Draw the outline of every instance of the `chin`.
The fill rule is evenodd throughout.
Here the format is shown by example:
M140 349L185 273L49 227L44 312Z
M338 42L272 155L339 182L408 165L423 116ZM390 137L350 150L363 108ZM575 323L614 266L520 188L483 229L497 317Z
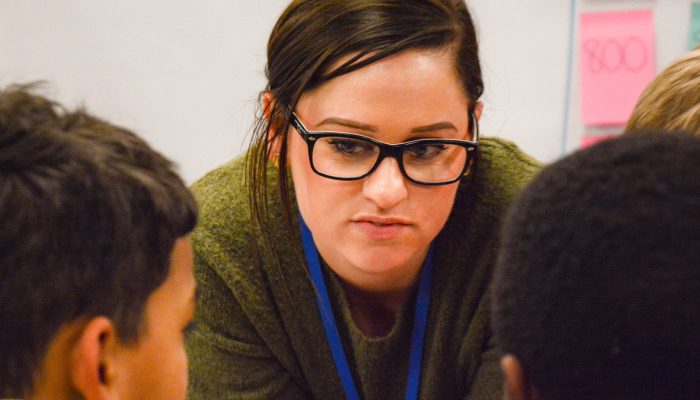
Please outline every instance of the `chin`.
M356 267L358 269L371 274L377 274L392 273L400 270L409 263L410 258L408 255L398 254L396 250L384 248L379 248L374 250L370 249L364 249L358 250L360 257L353 257L352 262Z

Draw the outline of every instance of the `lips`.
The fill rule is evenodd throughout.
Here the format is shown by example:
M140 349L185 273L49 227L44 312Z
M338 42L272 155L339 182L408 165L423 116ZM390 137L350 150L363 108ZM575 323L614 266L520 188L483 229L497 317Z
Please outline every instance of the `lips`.
M352 220L352 226L369 239L372 240L390 240L398 238L402 232L408 229L409 225L408 221L402 218L370 216L362 216Z

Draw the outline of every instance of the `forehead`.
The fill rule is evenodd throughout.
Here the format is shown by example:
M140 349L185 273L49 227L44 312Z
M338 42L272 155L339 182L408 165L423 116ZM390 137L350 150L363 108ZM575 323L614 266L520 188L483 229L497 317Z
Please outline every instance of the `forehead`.
M394 125L398 121L406 122L393 127L407 129L411 126L425 125L441 120L464 119L466 124L466 118L469 102L461 79L456 69L453 50L445 49L429 49L425 50L408 50L386 58L352 72L337 77L303 94L296 108L307 127L312 129L321 121L329 116L350 119L382 128L386 125ZM336 64L342 63L348 59L341 59Z

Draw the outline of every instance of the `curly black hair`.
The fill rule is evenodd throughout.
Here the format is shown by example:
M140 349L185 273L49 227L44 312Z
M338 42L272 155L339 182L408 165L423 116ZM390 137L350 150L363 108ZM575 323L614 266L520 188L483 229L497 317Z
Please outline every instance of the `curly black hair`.
M699 399L700 392L700 139L684 133L646 132L614 139L566 157L543 170L513 204L504 222L501 245L492 286L493 294L492 318L495 338L502 353L515 355L522 364L527 377L545 399Z

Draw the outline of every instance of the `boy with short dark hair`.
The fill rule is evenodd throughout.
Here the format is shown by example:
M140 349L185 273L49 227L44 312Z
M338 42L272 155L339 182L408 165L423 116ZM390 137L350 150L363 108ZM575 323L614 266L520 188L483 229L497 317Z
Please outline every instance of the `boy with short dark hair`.
M576 153L549 166L528 186L512 207L505 222L501 248L493 283L493 325L497 343L504 355L501 362L510 399L576 400L581 399L700 399L700 212L700 138L680 133L651 132L621 137Z
M0 92L0 305L0 398L10 397L64 399L72 398L97 399L184 399L187 380L187 363L182 334L192 318L195 288L190 244L187 235L196 225L197 213L194 199L173 169L173 164L132 133L91 116L81 110L68 112L52 101L33 94L31 86L14 86Z

